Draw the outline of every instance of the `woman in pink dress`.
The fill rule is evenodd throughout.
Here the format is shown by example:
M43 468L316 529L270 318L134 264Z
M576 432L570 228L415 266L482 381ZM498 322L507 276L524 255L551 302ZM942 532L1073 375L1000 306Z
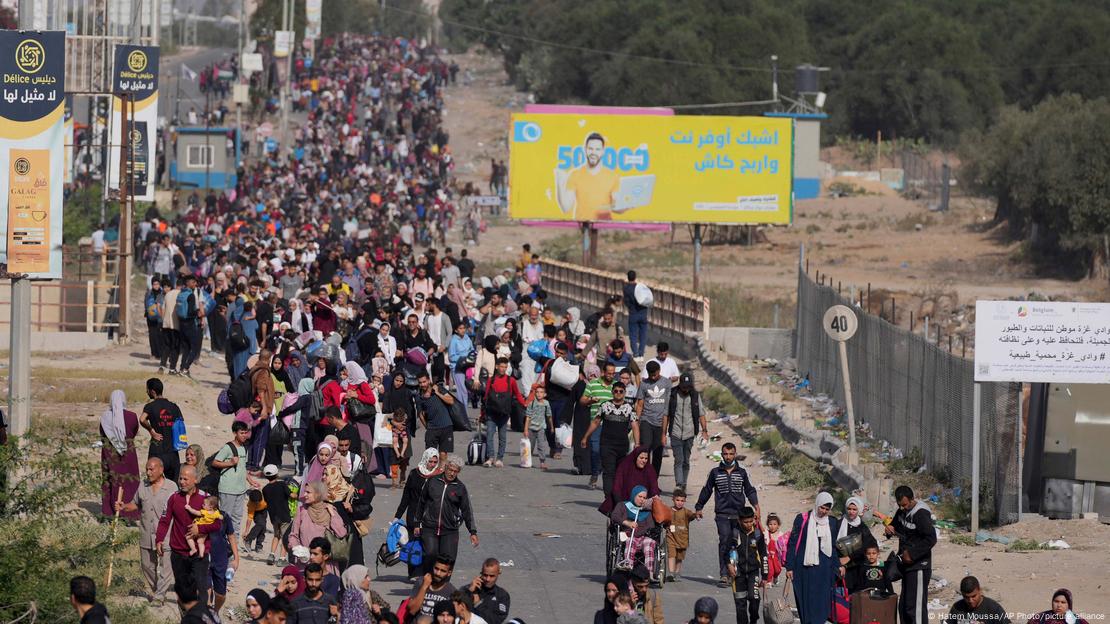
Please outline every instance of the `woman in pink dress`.
M139 488L140 475L134 439L139 429L138 416L133 412L125 409L126 396L122 390L117 389L110 394L110 407L102 414L100 422L100 432L102 439L101 461L102 473L102 515L107 516L115 516L114 504L118 497L120 488L123 488L122 502L132 502ZM132 520L139 520L139 511L132 512L120 511L120 517Z

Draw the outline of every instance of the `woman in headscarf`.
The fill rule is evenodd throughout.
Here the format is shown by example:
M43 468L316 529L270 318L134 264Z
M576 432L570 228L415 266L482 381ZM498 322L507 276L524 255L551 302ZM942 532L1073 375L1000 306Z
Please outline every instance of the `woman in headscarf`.
M850 497L845 504L845 513L841 519L836 541L849 535L860 534L862 542L861 548L849 557L840 556L840 564L847 570L867 561L865 553L868 546L873 545L877 546L877 541L871 533L870 529L862 522L862 514L866 504L860 497Z
M275 597L284 597L290 602L303 594L306 587L303 575L299 568L295 565L287 565L282 569L280 579L275 591Z
M459 319L471 317L472 309L471 301L465 295L461 289L453 282L447 285L446 297L457 306Z
M398 367L389 377L382 400L382 412L387 415L391 415L399 409L405 410L407 421L407 431L410 437L414 435L417 418L417 413L414 394L405 384L405 375Z
M604 586L604 601L603 608L595 612L593 624L616 624L618 617L614 607L614 598L622 591L626 591L628 583L625 581L622 588L621 580L614 575L606 579Z
M650 462L650 450L643 446L638 446L618 464L614 478L612 491L599 508L601 512L607 515L611 513L614 507L625 501L630 500L634 487L643 486L646 490L649 499L659 495L658 476Z
M311 313L305 309L300 299L294 298L289 300L289 309L283 317L283 321L290 323L291 327L298 335L313 330Z
M140 474L134 440L139 428L138 416L133 412L125 409L126 397L122 390L116 389L110 394L109 405L100 418L102 485L102 514L107 517L115 516L115 503L122 496L123 503L132 502L139 488ZM140 515L137 510L133 512L121 511L120 517L132 520L138 520Z
M585 333L585 324L581 319L581 312L579 308L575 307L568 307L564 316L565 321L562 328L566 330L568 338L573 342L578 337Z
M1051 623L1074 624L1088 624L1086 620L1078 616L1073 610L1073 596L1070 590L1062 588L1055 591L1052 597L1052 608L1037 614L1028 620L1029 624L1047 624Z
M262 406L262 410L258 421L252 428L247 463L247 468L252 471L261 469L269 439L269 432L270 426L269 417L274 408L275 388L271 368L276 358L270 350L263 349L251 367L249 377L252 387L252 396L257 397Z
M579 367L579 378L571 390L571 401L570 414L573 440L580 440L585 436L591 421L590 406L581 404L581 400L588 382L600 376L600 369L594 364L588 364ZM601 473L600 450L598 445L591 439L589 448L584 449L578 444L573 445L573 462L575 474L580 475L590 474L594 482ZM596 434L600 440L600 427Z
M383 358L392 366L395 362L398 356L398 348L396 338L390 334L392 326L388 320L383 320L378 326L377 347L382 354Z
M647 488L641 485L633 487L628 499L614 507L610 514L610 521L620 526L621 532L628 536L630 544L622 547L622 562L628 570L633 566L636 553L642 552L644 563L654 577L655 555L658 544L646 534L656 525L651 512L651 504L647 495Z
M338 445L338 439L333 435L328 435L317 446L317 452L309 462L302 476L301 481L302 485L323 479L324 473L327 466L331 464L335 455Z
M460 321L454 324L454 332L449 340L447 352L449 370L451 379L460 400L465 404L469 402L469 394L466 385L466 368L459 365L464 364L474 348L473 342L467 334L468 324L464 321Z
M427 485L430 480L442 473L443 468L439 463L439 451L435 448L426 448L416 468L412 469L408 477L397 509L394 515L395 519L400 519L404 517L405 523L409 530L419 526L420 518L416 517L416 505L422 496ZM410 564L408 571L410 579L416 578L420 571L421 567Z
M380 615L382 609L381 605L383 601L380 596L370 590L371 580L367 568L362 565L350 565L344 572L341 577L343 588L340 601L340 624L376 624L375 616Z
M336 507L328 502L329 490L328 485L321 481L312 481L305 489L304 501L293 518L287 544L291 553L296 546L308 546L314 538L324 536L329 529L339 538L347 536L348 530ZM336 573L334 567L330 573Z
M293 389L298 388L302 379L309 373L309 368L305 357L298 349L291 349L285 357L284 371L285 370Z
M324 409L334 406L342 409L345 394L338 379L338 369L339 365L337 361L324 358L317 358L317 368L323 372L315 381L314 389L320 390L323 400L322 405ZM302 421L305 431L305 448L315 448L324 435L326 422L321 412L319 421L313 422L307 419ZM322 362L323 368L318 368Z
M270 597L263 589L255 588L248 593L245 599L245 607L249 618L245 624L263 624L266 610L270 602Z
M839 524L836 518L829 515L834 502L833 498L828 492L820 492L815 499L813 510L796 516L787 546L784 564L788 581L792 582L801 624L824 624L828 619L832 604L832 589L838 572L839 562L835 548L835 537L839 532Z

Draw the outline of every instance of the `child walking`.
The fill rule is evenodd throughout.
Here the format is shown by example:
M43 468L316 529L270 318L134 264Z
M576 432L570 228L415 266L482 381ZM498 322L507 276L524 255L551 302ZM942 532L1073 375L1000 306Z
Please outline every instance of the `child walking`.
M768 575L767 548L763 533L755 529L755 510L746 505L738 514L739 529L735 546L730 552L728 570L731 577L737 624L754 624L758 621L760 610L761 589L766 588Z
M218 496L207 496L203 502L203 507L198 510L186 504L185 509L196 518L193 525L200 526L213 524L222 518L219 508ZM197 538L185 538L190 549L189 554L201 557L205 555L206 536L199 533Z
M546 390L543 385L534 384L530 392L526 408L526 418L528 422L528 434L533 456L540 461L540 469L544 471L548 470L546 459L548 453L547 442L545 431L549 429L554 430L552 411L550 405L546 399Z
M393 489L404 487L409 461L412 455L409 432L407 430L407 415L404 409L399 408L394 411L391 421L391 425L393 436L393 455L394 459L392 477Z
M288 484L278 478L279 470L275 464L269 464L263 468L263 475L268 482L262 489L262 496L267 505L267 514L274 532L267 561L271 565L285 557L282 539L291 522L290 500L291 496Z
M689 525L691 521L696 519L696 514L685 506L687 496L685 490L681 488L675 488L672 494L672 521L669 531L666 535L668 554L668 568L669 572L666 581L673 582L680 579L684 559L689 543Z

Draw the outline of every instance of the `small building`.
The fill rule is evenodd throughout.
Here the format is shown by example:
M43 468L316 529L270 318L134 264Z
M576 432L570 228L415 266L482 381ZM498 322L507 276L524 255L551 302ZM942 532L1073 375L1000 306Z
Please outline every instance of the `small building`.
M819 197L823 165L820 160L820 136L821 122L829 117L826 113L799 112L768 112L763 114L768 117L790 118L795 120L794 158L794 176L793 185L795 199L812 199Z
M174 133L174 157L169 166L170 180L177 188L190 189L231 189L237 185L237 167L241 157L241 142L239 130L233 128L219 127L178 127Z

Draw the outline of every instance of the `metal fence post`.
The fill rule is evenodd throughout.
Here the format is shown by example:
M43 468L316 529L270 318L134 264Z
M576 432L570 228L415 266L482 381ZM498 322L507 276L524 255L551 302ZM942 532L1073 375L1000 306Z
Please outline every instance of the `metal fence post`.
M93 279L86 282L86 332L92 333L94 329L95 292L94 283Z

